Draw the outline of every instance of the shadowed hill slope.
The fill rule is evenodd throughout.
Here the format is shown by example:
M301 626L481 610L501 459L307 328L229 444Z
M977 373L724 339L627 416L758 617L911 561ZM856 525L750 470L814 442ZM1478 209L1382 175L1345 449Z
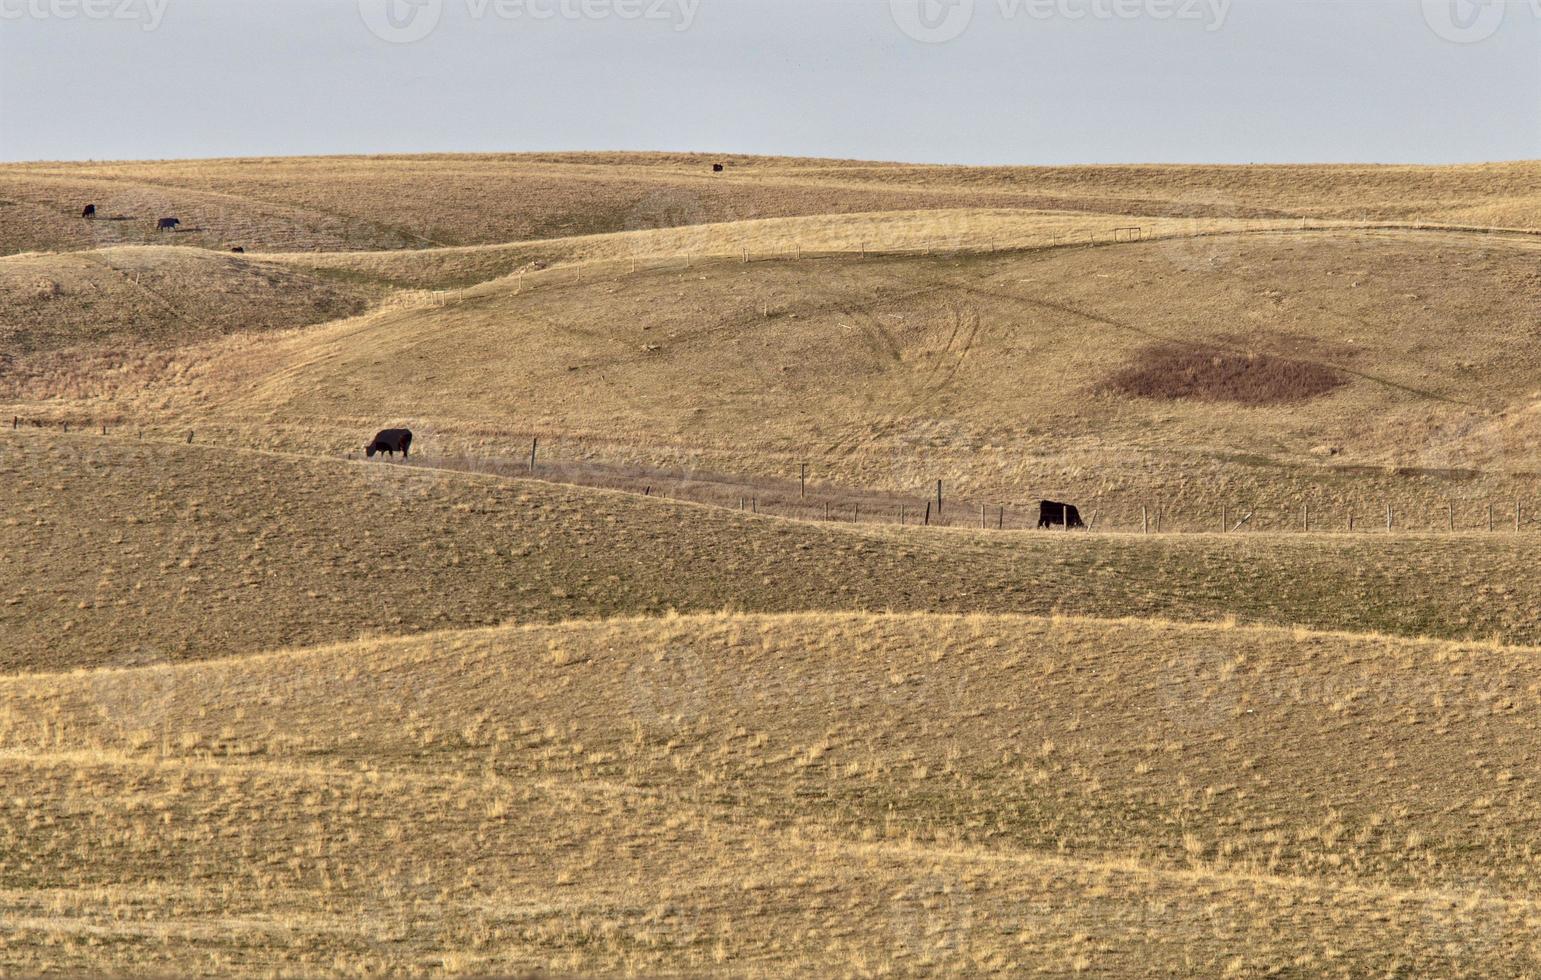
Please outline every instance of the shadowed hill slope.
M1541 228L1536 162L1444 167L1371 166L966 168L767 158L728 158L727 174L711 174L712 157L662 154L509 155L313 158L7 165L0 168L0 252L73 249L149 241L157 217L175 215L185 222L177 239L210 247L240 244L268 249L383 249L500 243L645 228L799 215L956 208L1021 208L1151 216L1286 217L1419 221L1524 228ZM78 217L84 204L97 203L104 220L88 223Z
M1185 535L1152 537L869 527L793 522L622 494L377 464L334 462L113 437L47 434L0 432L0 473L8 492L7 516L0 520L0 627L8 637L3 667L14 672L205 658L358 637L498 623L685 611L917 610L1159 615L1182 619L1222 618L1442 636L1541 640L1541 583L1531 572L1538 555L1533 536L1455 537Z
M371 293L286 265L184 248L146 247L109 249L60 255L17 255L0 259L0 344L6 353L17 356L66 347L85 348L93 344L130 343L160 347L181 346L230 333L263 331L304 326L340 319L362 312Z

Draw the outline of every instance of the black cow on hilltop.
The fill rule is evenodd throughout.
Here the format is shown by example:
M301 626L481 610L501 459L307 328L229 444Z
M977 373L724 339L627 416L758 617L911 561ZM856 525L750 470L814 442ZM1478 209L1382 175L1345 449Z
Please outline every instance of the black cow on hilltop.
M231 248L231 253L244 254L245 252L244 246L235 246Z
M1068 530L1074 528L1086 528L1078 510L1074 505L1051 501L1041 501L1038 528L1064 527Z
M715 163L717 164L713 164L713 173L722 173L725 169L724 165L720 163Z
M163 217L158 220L157 225L157 231L175 230L181 223L179 219L174 217Z
M96 205L92 204L88 204L84 207L81 215L83 219L93 219L96 217L97 211Z
M401 452L404 460L409 458L409 452L413 437L412 431L405 429L387 429L378 433L372 442L365 447L366 457L373 458L377 453L394 455L397 451Z

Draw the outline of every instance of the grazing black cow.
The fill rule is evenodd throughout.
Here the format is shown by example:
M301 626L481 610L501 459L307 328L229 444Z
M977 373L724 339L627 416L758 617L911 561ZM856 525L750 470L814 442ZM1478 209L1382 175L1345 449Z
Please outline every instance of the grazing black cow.
M725 168L723 164L718 163L713 165L713 173L720 173L724 172Z
M82 215L82 219L93 219L96 217L97 211L96 205L92 204L88 204L83 208Z
M245 250L243 246L235 246L231 248L231 252L234 253L244 254Z
M180 220L174 217L163 217L157 221L157 231L173 230L181 224Z
M388 429L378 433L370 444L365 449L367 457L372 458L378 453L393 455L398 451L402 453L404 459L409 458L409 451L413 438L411 431L406 429Z
M1051 501L1041 501L1038 528L1061 527L1068 529L1086 527L1077 508L1073 505Z

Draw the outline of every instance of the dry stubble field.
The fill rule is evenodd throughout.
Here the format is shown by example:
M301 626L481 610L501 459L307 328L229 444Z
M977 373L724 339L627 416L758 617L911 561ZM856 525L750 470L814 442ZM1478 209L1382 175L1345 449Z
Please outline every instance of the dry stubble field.
M0 172L0 411L29 423L0 431L0 630L0 972L849 975L1534 975L1538 964L1535 785L1541 495L1537 166L978 169L730 157L720 179L704 158L655 154L7 165ZM1019 530L1042 496L1077 500L1098 522L1090 534ZM419 432L413 465L357 459L362 441L389 423ZM949 527L897 526L897 506L917 513L942 479ZM182 216L186 231L159 236L144 223L162 212ZM977 527L979 504L1011 514L1010 530ZM1140 510L1163 516L1162 533L1140 534Z

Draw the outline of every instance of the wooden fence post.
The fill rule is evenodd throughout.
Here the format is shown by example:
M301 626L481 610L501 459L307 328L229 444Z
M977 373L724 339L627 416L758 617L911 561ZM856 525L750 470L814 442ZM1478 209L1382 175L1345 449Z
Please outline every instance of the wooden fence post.
M1349 532L1353 532L1355 518L1352 510L1348 511L1347 528Z
M806 499L806 486L808 470L808 463L805 462L801 464L801 494L804 499Z
M1517 533L1521 531L1521 501L1516 497L1515 504L1515 516L1514 520L1515 526L1515 530Z
M1393 528L1393 512L1392 505L1388 502L1386 506L1386 528L1389 533Z
M195 434L193 430L189 430L187 438L187 443L192 444L194 440Z
M981 529L986 529L986 506L982 503L980 506L980 525Z
M1142 518L1142 534L1149 534L1149 524L1147 507L1143 504L1141 508Z
M903 504L899 504L899 522L901 526L905 525L905 508Z
M1228 531L1228 505L1222 504L1222 519L1220 529L1223 533Z
M999 507L998 522L998 530L1002 530L1004 526L1004 506Z
M926 504L924 523L925 526L929 526L931 513L931 504L928 500Z
M938 479L937 484L936 511L939 521L943 513L943 481Z
M1451 532L1455 530L1454 514L1453 507L1453 502L1447 501L1447 530Z
M1309 533L1309 521L1308 504L1302 503L1302 528L1304 533Z
M824 504L824 518L827 522L830 518L830 504L826 501Z
M1492 503L1487 503L1487 518L1488 530L1491 534L1494 528L1494 513Z
M535 473L536 467L538 444L538 437L532 439L532 446L529 465L529 471L532 476Z

